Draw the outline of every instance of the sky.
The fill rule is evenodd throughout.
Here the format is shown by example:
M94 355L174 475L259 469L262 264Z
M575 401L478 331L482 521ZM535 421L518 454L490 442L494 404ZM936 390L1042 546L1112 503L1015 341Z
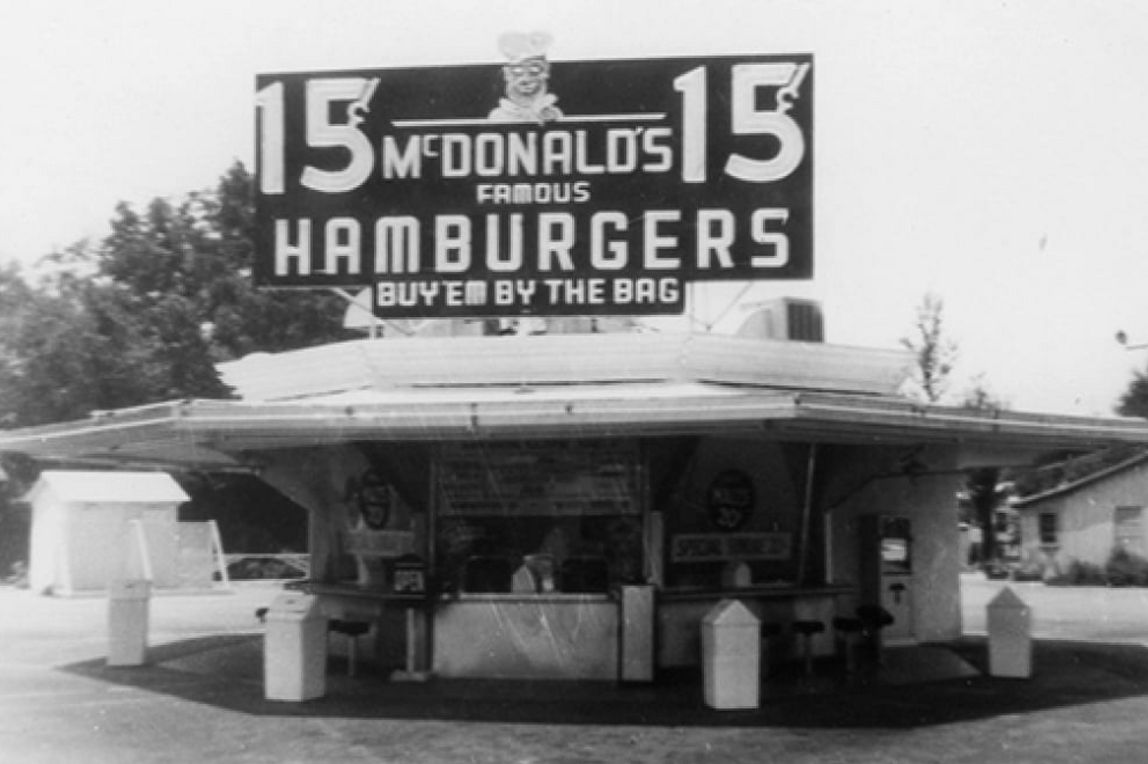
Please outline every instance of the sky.
M349 0L322 3L297 0L204 0L181 4L138 0L41 0L0 7L0 169L0 262L28 263L83 238L101 238L119 200L141 207L151 199L211 187L236 159L254 167L254 78L257 73L499 62L496 39L502 32L544 30L554 35L551 60L812 53L815 79L815 277L807 282L759 282L744 299L752 301L787 295L817 299L824 308L828 342L893 349L911 332L916 308L928 291L943 298L947 333L961 348L951 394L958 396L977 380L1015 410L1108 416L1136 370L1148 364L1148 308L1148 3L1132 0L794 0L625 0L527 1ZM735 316L722 296L699 306L699 310ZM1118 329L1127 333L1131 350L1114 341Z

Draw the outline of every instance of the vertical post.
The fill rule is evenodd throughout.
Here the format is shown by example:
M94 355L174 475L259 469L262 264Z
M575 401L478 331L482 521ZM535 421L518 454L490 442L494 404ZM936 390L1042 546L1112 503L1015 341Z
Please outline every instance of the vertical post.
M208 521L210 532L210 541L212 549L212 555L216 562L217 567L220 574L220 580L224 588L230 588L230 582L226 564L222 542L217 522L213 519Z
M427 567L424 577L424 606L422 610L424 622L424 653L425 671L429 673L434 670L434 631L438 593L437 544L437 518L441 498L439 494L439 477L442 451L440 447L433 449L428 478L431 484L428 498L426 526L426 553ZM407 621L413 625L413 614L409 614Z
M142 520L137 519L129 520L140 558L142 578L150 583L154 581L153 571L151 562L149 549Z
M806 583L806 572L812 508L814 476L816 465L817 445L811 442L809 449L802 512L799 547L799 553L797 577L798 587Z

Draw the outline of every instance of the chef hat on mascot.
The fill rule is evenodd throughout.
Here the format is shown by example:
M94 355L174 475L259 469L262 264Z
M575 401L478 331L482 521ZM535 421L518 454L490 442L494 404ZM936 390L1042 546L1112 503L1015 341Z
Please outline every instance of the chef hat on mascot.
M537 31L528 33L514 32L502 34L498 40L499 48L511 64L534 58L544 58L554 38L549 33Z

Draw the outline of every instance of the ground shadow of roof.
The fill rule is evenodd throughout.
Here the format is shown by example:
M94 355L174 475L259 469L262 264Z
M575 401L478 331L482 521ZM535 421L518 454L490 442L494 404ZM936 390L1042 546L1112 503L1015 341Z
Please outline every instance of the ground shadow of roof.
M263 698L261 637L257 635L200 637L150 648L148 666L109 668L102 659L74 663L60 670L98 680L256 716L555 724L646 725L663 727L826 728L915 728L1148 695L1148 646L1037 640L1033 650L1033 676L1027 680L986 677L986 645L983 639L967 639L941 646L980 670L975 676L937 681L903 682L872 675L843 679L836 665L824 664L813 681L784 673L765 682L759 708L751 710L714 710L705 705L699 672L667 672L654 684L632 685L569 681L434 680L424 683L398 683L365 669L355 677L346 677L344 661L332 658L325 697L300 703L269 701Z

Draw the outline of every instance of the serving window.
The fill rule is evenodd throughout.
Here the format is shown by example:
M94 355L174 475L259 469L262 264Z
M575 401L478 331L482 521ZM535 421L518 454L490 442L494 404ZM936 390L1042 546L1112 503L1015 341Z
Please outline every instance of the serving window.
M444 590L462 593L603 593L618 584L640 581L643 569L643 534L636 444L611 440L552 441L448 444L441 449L437 472L438 500L436 547L439 580Z

